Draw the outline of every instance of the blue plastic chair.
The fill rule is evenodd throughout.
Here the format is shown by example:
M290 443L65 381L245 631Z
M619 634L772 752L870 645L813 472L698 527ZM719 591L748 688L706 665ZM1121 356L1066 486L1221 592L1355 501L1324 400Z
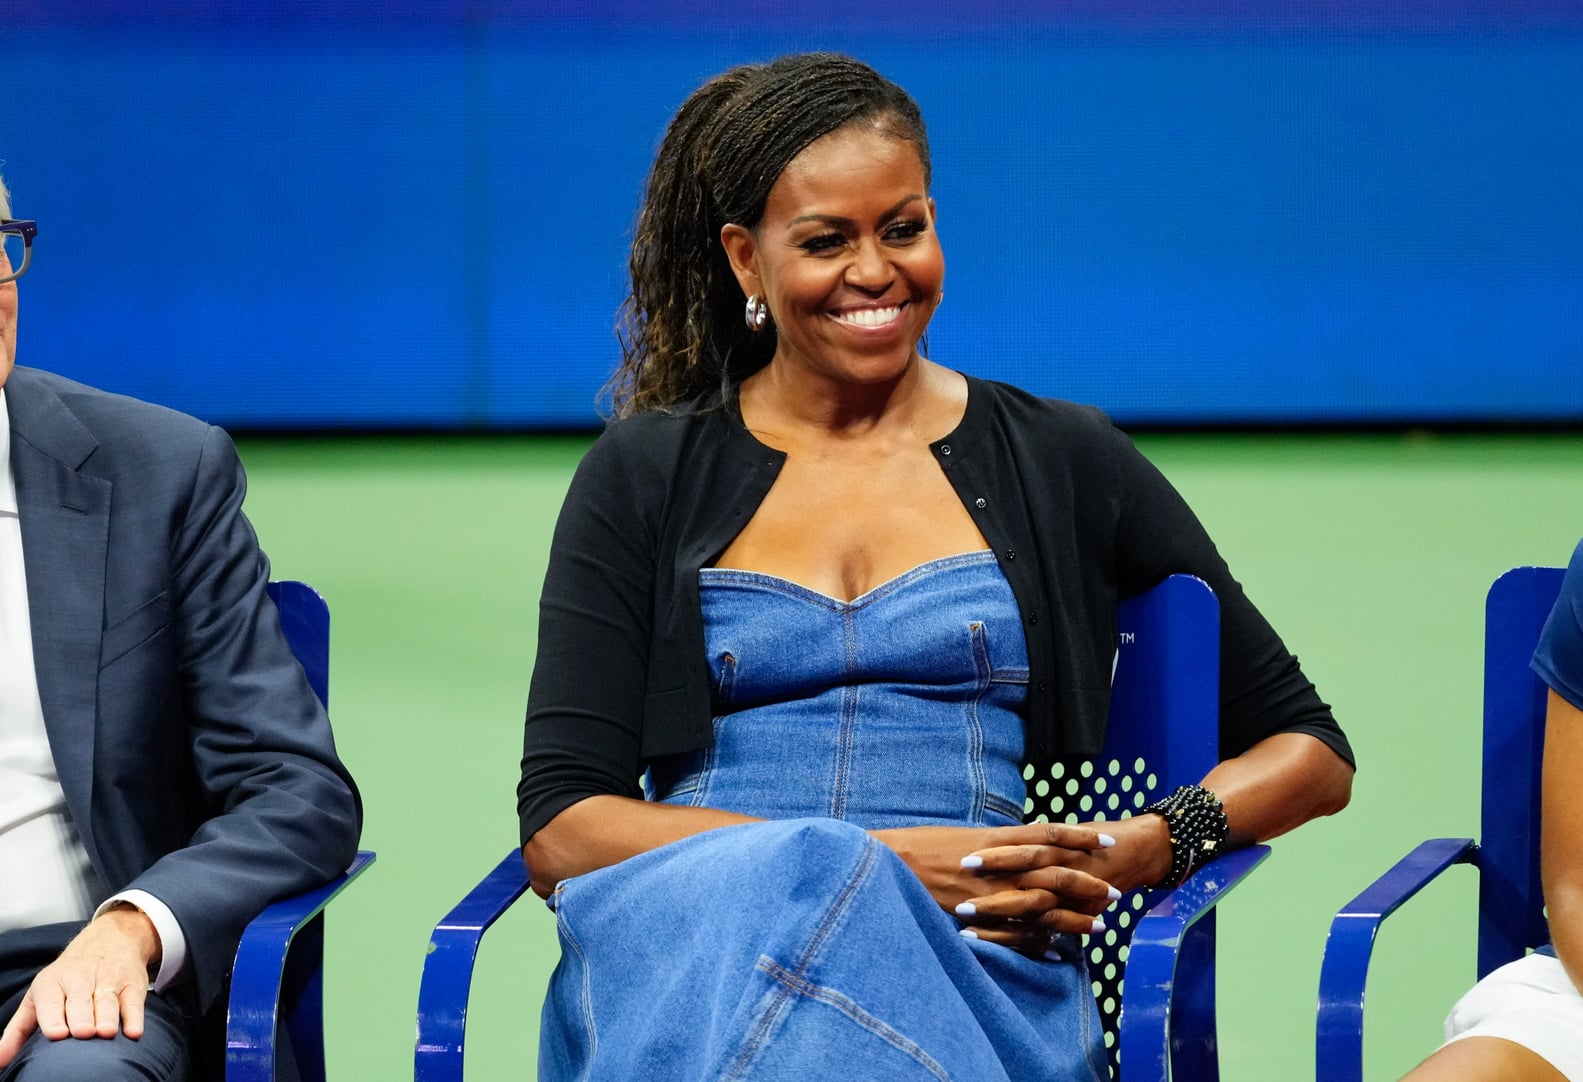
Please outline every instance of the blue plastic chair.
M1322 965L1317 1019L1316 1076L1329 1082L1361 1082L1363 1075L1363 1008L1368 966L1375 938L1383 921L1449 867L1471 863L1479 873L1477 972L1480 978L1549 940L1543 912L1539 860L1540 786L1546 687L1529 666L1540 632L1558 596L1564 571L1559 568L1525 567L1506 572L1490 588L1486 606L1481 840L1448 837L1424 841L1341 910L1332 923Z
M1219 605L1209 587L1195 577L1176 575L1120 606L1118 658L1104 748L1094 759L1070 759L1027 769L1030 803L1028 817L1073 821L1118 818L1168 794L1177 785L1199 781L1219 760ZM1131 1081L1175 1078L1211 1082L1219 1077L1215 1011L1215 903L1269 855L1268 845L1234 851L1198 871L1177 889L1162 894L1139 889L1124 896L1107 912L1107 932L1088 938L1085 947L1104 1025L1112 1077Z
M376 858L373 852L360 851L346 872L324 886L271 904L247 926L240 941L231 978L226 1031L225 1082L276 1082L278 1066L291 1059L280 1075L306 1082L325 1082L322 991L323 911L328 902ZM328 702L329 609L322 597L304 582L270 582L268 589L279 610L282 630L321 702ZM280 1040L282 1026L288 1039Z
M1210 588L1197 578L1178 574L1120 607L1118 660L1106 744L1100 756L1028 766L1027 819L1116 819L1137 810L1178 784L1198 781L1218 760L1219 606ZM1203 869L1176 890L1157 895L1140 890L1123 897L1107 916L1108 931L1087 941L1090 968L1105 1024L1113 1076L1119 1058L1129 1081L1167 1078L1168 1064L1179 1079L1212 1080L1218 1076L1214 1007L1214 922L1211 906L1268 855L1268 846L1257 846L1230 854ZM528 877L520 852L514 850L434 928L420 986L415 1071L417 1082L462 1082L469 991L474 962L483 934L527 889ZM1126 974L1125 1007L1120 992Z

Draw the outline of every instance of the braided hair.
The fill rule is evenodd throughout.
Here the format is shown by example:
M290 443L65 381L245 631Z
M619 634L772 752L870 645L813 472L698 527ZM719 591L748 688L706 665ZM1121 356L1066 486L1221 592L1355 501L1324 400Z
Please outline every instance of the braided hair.
M631 290L617 324L624 360L606 388L617 416L669 407L715 389L728 400L744 378L763 367L775 353L774 327L752 333L742 319L743 296L720 240L721 227L732 222L753 230L761 220L771 188L789 163L812 142L840 128L863 122L917 147L927 185L931 168L926 131L918 106L907 93L863 63L834 53L788 55L767 63L735 67L708 81L687 99L669 125L652 168L635 228L630 261Z

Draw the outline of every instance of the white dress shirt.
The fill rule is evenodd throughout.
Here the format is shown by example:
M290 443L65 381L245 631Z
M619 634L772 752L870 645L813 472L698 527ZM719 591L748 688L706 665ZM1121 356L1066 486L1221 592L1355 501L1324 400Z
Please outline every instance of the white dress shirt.
M110 889L99 879L69 813L52 756L36 680L18 502L10 459L10 425L4 390L0 386L0 870L0 931L58 922L86 920L119 902L132 904L149 916L161 940L162 960L153 988L163 991L185 970L186 944L179 923L165 904L142 890L128 890L107 898Z

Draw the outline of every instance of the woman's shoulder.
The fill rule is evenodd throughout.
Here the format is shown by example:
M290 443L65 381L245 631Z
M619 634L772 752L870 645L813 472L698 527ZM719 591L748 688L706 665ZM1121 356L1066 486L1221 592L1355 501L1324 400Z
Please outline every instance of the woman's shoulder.
M701 438L719 440L727 439L731 418L727 408L710 399L697 399L665 407L651 408L608 420L597 442L624 448L632 448L650 452L672 446L678 447Z
M967 375L970 400L980 403L985 417L1010 430L1023 440L1071 445L1109 446L1119 439L1125 439L1105 412L1094 406L1035 394L1012 384Z
M625 435L629 438L646 436L651 437L695 423L707 410L702 402L688 401L669 406L641 409L633 412L608 418L605 423L604 434Z
M597 476L619 475L627 479L668 480L684 471L686 463L701 453L706 457L725 448L732 440L731 421L724 409L699 400L661 409L650 409L610 420L587 452L579 468L580 472Z

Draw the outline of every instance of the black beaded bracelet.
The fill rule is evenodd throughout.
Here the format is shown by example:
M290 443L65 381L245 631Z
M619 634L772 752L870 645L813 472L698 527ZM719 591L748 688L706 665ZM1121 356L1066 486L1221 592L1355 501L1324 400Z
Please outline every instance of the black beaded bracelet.
M1166 877L1151 887L1157 890L1170 889L1184 881L1193 870L1217 856L1225 843L1229 830L1221 803L1211 790L1196 785L1178 787L1171 795L1144 808L1137 814L1156 813L1162 816L1167 824L1172 852L1172 862Z

